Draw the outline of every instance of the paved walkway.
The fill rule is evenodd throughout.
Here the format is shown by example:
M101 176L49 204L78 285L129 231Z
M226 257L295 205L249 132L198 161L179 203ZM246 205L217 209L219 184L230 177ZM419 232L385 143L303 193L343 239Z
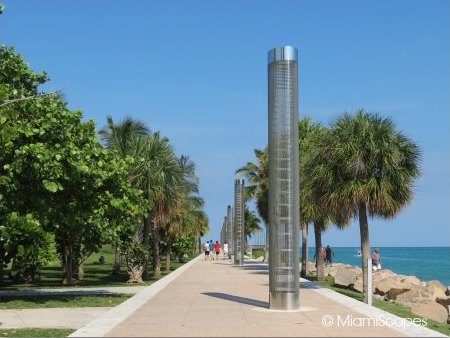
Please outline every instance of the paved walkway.
M84 307L82 308L53 308L31 309L22 309L0 310L0 329L42 328L70 328L77 329L110 310L110 307Z
M103 287L93 287L89 288L75 287L55 288L41 289L33 289L11 290L0 290L0 296L35 296L58 295L92 295L115 294L135 294L143 290L147 285L139 285L137 286L131 286Z
M246 336L250 337L273 336L360 336L439 336L439 333L421 327L403 328L401 319L329 290L317 287L314 283L303 281L301 292L301 310L293 312L268 311L268 274L267 265L254 262L247 263L241 267L233 266L227 261L206 261L198 259L187 264L179 277L173 275L166 286L163 278L160 284L151 286L74 333L73 337L90 336L127 337L134 336L158 337L183 336L195 337L220 336ZM380 324L382 319L398 326L390 327Z
M77 329L110 310L110 307L84 307L82 308L47 308L25 309L14 309L0 310L0 329L27 328L70 328ZM80 288L79 287L69 288L36 289L22 290L0 290L0 297L5 296L13 297L16 296L38 296L61 295L73 295L77 296L94 295L123 294L135 294L146 288L146 286L127 286L123 287Z

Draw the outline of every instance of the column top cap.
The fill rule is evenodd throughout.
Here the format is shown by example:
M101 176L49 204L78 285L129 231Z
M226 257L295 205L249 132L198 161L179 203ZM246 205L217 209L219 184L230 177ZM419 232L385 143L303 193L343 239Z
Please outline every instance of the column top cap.
M292 46L284 46L280 47L274 48L268 51L268 64L270 64L277 61L297 61L298 59L298 49Z

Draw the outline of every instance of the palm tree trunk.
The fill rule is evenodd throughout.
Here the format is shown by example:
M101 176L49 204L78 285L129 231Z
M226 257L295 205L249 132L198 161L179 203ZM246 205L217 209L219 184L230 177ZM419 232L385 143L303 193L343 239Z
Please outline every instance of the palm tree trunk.
M129 277L129 281L128 279L127 283L144 283L143 279L142 278L143 270L143 266L140 264L136 264L133 262L133 258L128 255L126 259L127 266L128 270L127 270Z
M369 233L367 213L366 206L366 202L360 202L358 207L359 214L360 236L361 240L362 262L363 287L363 302L368 303L369 297L372 297L372 290L368 290L368 269L372 267L368 267L368 260L370 257L370 250Z
M324 270L323 259L321 254L322 242L321 236L323 227L323 222L314 222L315 242L315 252L316 262L317 280L320 281L324 280Z
M143 243L147 251L149 248L150 229L151 223L150 216L149 216L144 220L143 235ZM143 267L144 268L142 277L145 281L149 279L148 268L148 255L146 255L144 260Z
M301 277L305 278L308 272L308 224L303 224L302 229L302 262L301 273Z
M129 275L129 279L126 283L143 283L142 275L144 270L144 265L143 267L142 261L139 256L139 253L136 257L133 252L127 255L127 271ZM143 242L143 235L144 229L143 231L144 226L143 222L139 222L136 226L135 238L131 246L139 247Z
M159 278L161 277L161 265L159 248L160 236L160 229L158 223L159 222L154 221L153 224L153 228L154 232L153 237L153 254L152 258L154 277Z

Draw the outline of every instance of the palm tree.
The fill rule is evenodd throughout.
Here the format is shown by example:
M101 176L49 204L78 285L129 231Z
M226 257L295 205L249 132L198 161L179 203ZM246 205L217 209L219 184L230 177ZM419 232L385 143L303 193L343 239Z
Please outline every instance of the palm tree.
M244 166L236 170L236 174L246 178L249 184L245 189L245 200L252 198L256 201L256 208L260 217L261 217L266 226L266 248L265 261L268 256L268 233L270 229L268 217L268 151L267 147L263 150L254 149L254 153L257 159L258 163L249 162Z
M134 184L142 189L145 197L148 201L149 205L149 213L144 223L149 230L144 232L144 244L148 243L149 232L151 227L153 236L152 255L152 261L154 277L158 278L161 276L160 243L160 231L162 227L170 221L172 212L176 209L179 202L179 196L180 188L184 182L182 169L179 164L172 147L167 138L161 137L158 132L149 136L137 138L134 141L135 157L140 159L134 167L131 174L131 179Z
M100 141L107 149L113 149L119 153L122 158L132 155L132 140L137 137L149 135L150 131L148 127L143 122L127 117L121 122L117 124L114 123L112 117L108 115L107 120L107 125L99 131Z
M134 148L136 138L143 137L150 134L150 130L143 122L127 117L119 123L114 123L112 117L108 115L107 120L107 125L99 131L100 140L104 147L111 150L117 151L120 156L125 159L128 156L135 156L136 152ZM119 274L121 266L121 253L118 245L116 245L115 252L115 259L112 274ZM136 279L139 280L140 276ZM139 235L137 235L138 239Z
M244 229L246 238L250 238L255 234L256 234L262 230L261 225L261 221L256 215L254 210L250 210L247 205L246 203L244 206L244 214L245 224Z
M413 184L420 174L419 163L421 154L418 146L401 132L397 130L393 120L360 110L355 115L345 114L335 120L321 150L316 159L318 164L316 171L321 178L322 203L326 209L333 210L344 217L354 216L359 220L361 243L363 279L363 301L367 303L372 292L368 290L368 260L370 256L370 244L369 237L368 216L389 219L393 218L413 200Z
M180 165L184 173L185 182L189 196L188 201L189 201L188 206L186 210L193 213L193 223L189 226L192 228L191 231L199 241L198 250L201 251L201 238L205 233L209 232L209 223L208 218L206 214L203 210L204 200L198 196L199 190L198 191L199 183L198 178L195 174L195 166L194 162L190 160L188 156L182 156L179 160Z
M337 215L330 210L325 209L320 200L320 192L317 188L321 183L321 177L317 174L316 169L317 163L313 163L313 160L322 147L323 140L328 132L326 128L319 124L313 122L308 118L303 118L299 122L300 164L300 214L303 238L302 253L302 268L301 273L303 277L308 273L307 268L308 264L307 245L308 234L307 229L309 223L312 223L314 227L315 243L315 255L317 271L317 280L324 280L324 271L323 260L320 254L322 243L321 235L331 223L336 223L340 229L348 224L348 220L339 215Z
M245 222L244 226L245 240L245 247L247 247L247 240L262 230L261 225L261 221L256 215L254 210L250 210L245 202L244 207L244 218Z
M202 250L201 238L207 233L209 232L209 222L207 214L203 211L199 212L197 216L198 220L194 228L195 228L194 233L196 236L198 242L197 245L197 251L200 253Z
M182 185L179 186L178 199L178 203L172 209L170 220L164 228L164 238L166 242L166 271L170 272L171 247L173 242L177 237L186 238L192 235L198 235L198 225L201 224L205 217L204 211L202 210L204 203L203 199L197 195L198 193L198 179L195 175L195 164L186 156L181 156L178 161L184 181Z

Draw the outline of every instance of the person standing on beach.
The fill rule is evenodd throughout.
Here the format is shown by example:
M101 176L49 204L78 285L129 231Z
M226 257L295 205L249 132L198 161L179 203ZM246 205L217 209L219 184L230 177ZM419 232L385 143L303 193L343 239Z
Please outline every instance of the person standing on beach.
M214 246L214 248L216 259L217 260L219 260L219 256L221 249L220 243L217 240Z
M379 250L377 249L375 249L373 254L371 258L372 260L372 271L375 272L379 270L381 270L381 258L379 254Z
M332 263L334 255L334 252L330 246L331 245L327 245L326 250L325 248L326 258L325 263L326 261L326 267L328 264L329 263L332 268Z
M209 241L208 241L204 244L205 256L205 260L208 260L209 258Z

